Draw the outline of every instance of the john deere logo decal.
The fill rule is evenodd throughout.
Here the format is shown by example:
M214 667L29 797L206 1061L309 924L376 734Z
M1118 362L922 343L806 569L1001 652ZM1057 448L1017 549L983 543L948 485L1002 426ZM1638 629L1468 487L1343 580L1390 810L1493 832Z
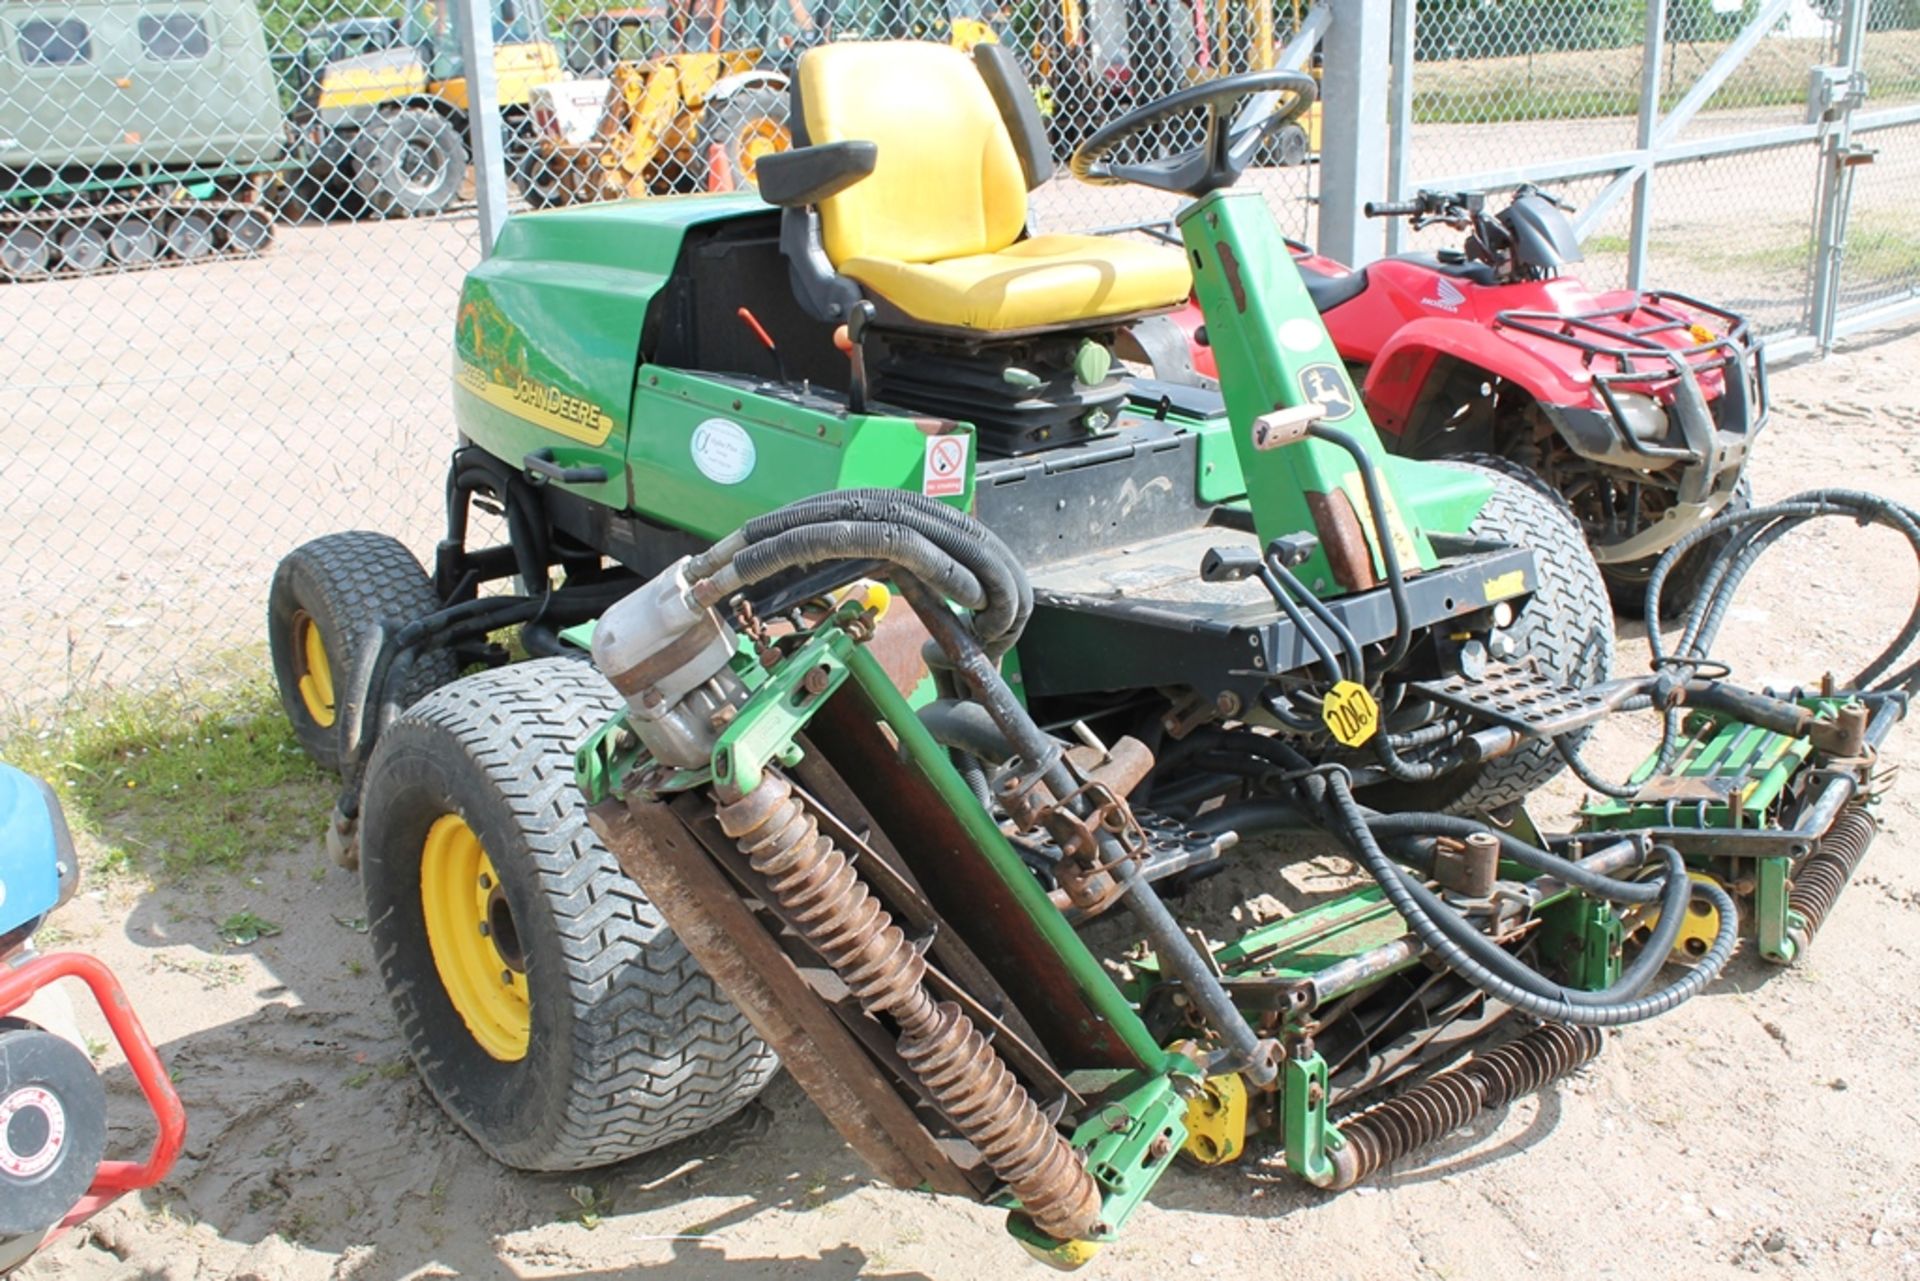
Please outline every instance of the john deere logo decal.
M1326 362L1307 366L1299 373L1299 381L1302 392L1307 401L1321 405L1326 409L1322 421L1331 423L1341 420L1351 415L1354 409L1342 372L1338 366Z
M458 364L456 382L459 387L489 404L552 432L592 445L604 443L613 428L613 420L597 404L569 393L560 387L538 381L522 373L515 373L511 384L497 381L479 368L463 361Z

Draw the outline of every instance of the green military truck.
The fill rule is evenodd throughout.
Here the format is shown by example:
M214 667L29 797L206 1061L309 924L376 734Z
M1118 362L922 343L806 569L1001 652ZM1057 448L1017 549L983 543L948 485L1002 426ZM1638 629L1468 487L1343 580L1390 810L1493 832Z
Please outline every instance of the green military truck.
M11 281L257 254L271 242L273 218L259 198L265 179L284 164L285 128L260 16L249 0L11 0L0 14L0 176L0 278Z

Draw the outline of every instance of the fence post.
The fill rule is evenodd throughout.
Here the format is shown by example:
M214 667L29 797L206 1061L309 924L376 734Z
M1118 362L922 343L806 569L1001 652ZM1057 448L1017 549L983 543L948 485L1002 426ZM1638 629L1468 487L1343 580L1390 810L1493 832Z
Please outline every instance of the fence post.
M1820 154L1819 199L1816 229L1816 245L1807 329L1823 354L1832 348L1836 326L1853 174L1851 162L1851 119L1853 106L1851 94L1824 136ZM1860 74L1869 0L1844 0L1836 59L1849 75Z
M490 256L506 216L507 189L492 26L493 7L499 0L457 0L450 6L459 34L459 41L468 94L469 143L474 172L481 257Z
M1321 253L1356 266L1380 258L1385 243L1379 223L1364 218L1363 204L1382 195L1386 155L1387 93L1392 0L1346 0L1334 7L1331 24L1323 41L1323 105L1318 244Z
M1416 0L1393 0L1393 16L1390 42L1391 80L1389 98L1391 112L1388 134L1388 178L1386 196L1388 200L1399 201L1408 198L1412 160L1412 128L1416 34ZM1388 255L1402 252L1408 225L1406 219L1387 219L1385 248Z
M1637 147L1644 152L1653 146L1657 137L1660 114L1661 65L1664 59L1667 0L1647 0L1643 71L1637 128ZM1657 166L1650 164L1639 175L1634 183L1627 279L1627 288L1638 291L1644 288L1652 210L1652 184Z

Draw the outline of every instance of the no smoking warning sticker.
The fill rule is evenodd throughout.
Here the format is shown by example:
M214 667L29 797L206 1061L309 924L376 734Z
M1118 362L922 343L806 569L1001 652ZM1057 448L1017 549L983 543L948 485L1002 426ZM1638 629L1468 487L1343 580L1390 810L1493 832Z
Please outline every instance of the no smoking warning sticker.
M927 437L923 473L923 494L935 497L959 496L964 492L970 436L966 434L947 434Z

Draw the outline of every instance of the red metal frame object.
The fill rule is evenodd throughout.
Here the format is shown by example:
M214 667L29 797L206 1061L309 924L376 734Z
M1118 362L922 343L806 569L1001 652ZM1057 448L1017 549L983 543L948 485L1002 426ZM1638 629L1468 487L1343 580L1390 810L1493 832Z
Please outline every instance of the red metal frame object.
M92 1216L123 1194L153 1186L169 1172L185 1140L186 1113L166 1070L118 980L104 963L84 953L63 952L39 956L11 969L0 964L0 1016L13 1012L36 992L63 978L77 978L86 984L114 1034L153 1113L158 1133L145 1161L108 1160L101 1163L86 1194L63 1219L58 1230L69 1228Z

